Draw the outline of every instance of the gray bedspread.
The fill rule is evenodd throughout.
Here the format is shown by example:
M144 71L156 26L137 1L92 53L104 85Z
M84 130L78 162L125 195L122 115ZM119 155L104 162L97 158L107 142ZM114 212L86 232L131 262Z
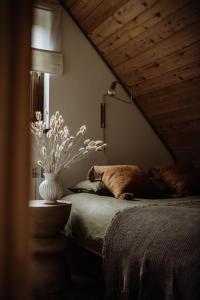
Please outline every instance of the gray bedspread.
M200 300L200 211L199 200L195 203L163 206L146 206L129 208L118 214L116 216L108 229L104 242L103 256L105 280L107 289L107 298L117 300L128 300L132 299L143 300Z
M69 220L66 226L65 230L65 234L70 237L79 244L100 255L101 255L103 242L107 229L115 215L120 211L122 211L130 207L136 207L156 205L180 205L184 204L195 205L196 203L200 203L200 197L190 196L182 198L164 199L137 199L134 201L121 200L106 196L100 196L95 194L83 193L78 193L69 195L63 198L62 201L66 200L72 203L72 208Z

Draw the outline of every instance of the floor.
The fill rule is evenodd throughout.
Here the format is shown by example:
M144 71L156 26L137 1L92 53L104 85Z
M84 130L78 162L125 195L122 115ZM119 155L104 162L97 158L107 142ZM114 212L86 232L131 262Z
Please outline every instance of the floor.
M67 298L69 300L104 300L104 284L102 274L102 267L101 262L102 264L101 258L94 255L77 247L73 247L71 253L69 254L68 261L70 262L71 276L71 282L68 293Z
M102 300L104 297L104 291L101 285L96 281L90 278L86 278L74 277L73 280L71 287L68 293L67 294L67 300Z
M65 252L65 260L66 280L66 284L65 288L66 292L63 294L51 294L38 296L32 296L31 300L104 300L104 294L105 290L104 285L102 273L102 262L101 258L82 249L70 243L70 247Z

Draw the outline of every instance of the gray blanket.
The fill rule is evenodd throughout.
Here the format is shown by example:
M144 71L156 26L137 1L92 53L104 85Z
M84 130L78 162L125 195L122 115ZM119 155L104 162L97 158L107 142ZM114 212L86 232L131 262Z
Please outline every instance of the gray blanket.
M95 195L96 194L82 193L75 193L62 198L62 201L67 201L72 203L72 207L69 219L66 225L65 230L65 234L72 239L78 244L100 255L102 254L102 247L107 228L111 222L116 213L124 210L131 207L140 207L152 205L160 205L164 206L173 205L200 205L200 196L189 196L181 198L173 199L135 199L135 201L131 201L116 199L112 197Z
M200 300L200 207L153 206L149 207L140 207L130 208L118 213L109 227L104 241L103 256L104 273L107 293L107 299L140 300Z

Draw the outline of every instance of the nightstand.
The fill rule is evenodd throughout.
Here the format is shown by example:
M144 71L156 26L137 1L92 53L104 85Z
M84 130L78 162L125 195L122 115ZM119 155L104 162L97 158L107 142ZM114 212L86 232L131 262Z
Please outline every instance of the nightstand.
M53 205L44 204L44 201L40 200L34 200L29 203L30 208L31 222L31 266L30 270L31 274L31 290L33 299L54 299L52 296L64 293L69 280L69 270L64 259L64 251L65 247L64 238L62 238L61 232L68 220L71 209L71 203L63 202L60 201Z

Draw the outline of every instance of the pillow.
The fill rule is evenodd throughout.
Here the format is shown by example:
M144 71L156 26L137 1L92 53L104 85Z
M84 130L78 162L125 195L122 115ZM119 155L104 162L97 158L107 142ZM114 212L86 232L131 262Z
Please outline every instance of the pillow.
M96 176L100 177L105 185L110 191L114 196L116 198L121 199L132 200L136 197L143 198L155 198L160 196L160 192L155 185L151 181L140 167L132 165L117 165L113 166L94 166L90 169L88 173L88 177L91 181L95 180Z
M111 195L110 191L109 191L101 180L97 180L93 182L89 180L85 180L78 183L74 186L68 189L75 193L90 193L102 195Z
M147 171L147 175L150 179L157 187L163 194L169 195L173 193L174 193L174 191L163 179L162 177L161 179L159 172L156 172L156 171L152 169L154 168L149 168L148 173Z
M185 195L189 195L200 194L200 175L194 167L188 165L180 164L176 164L178 165L166 166L165 167L159 166L151 167L151 171L155 173L157 172L160 176L170 187L173 191L179 194Z

